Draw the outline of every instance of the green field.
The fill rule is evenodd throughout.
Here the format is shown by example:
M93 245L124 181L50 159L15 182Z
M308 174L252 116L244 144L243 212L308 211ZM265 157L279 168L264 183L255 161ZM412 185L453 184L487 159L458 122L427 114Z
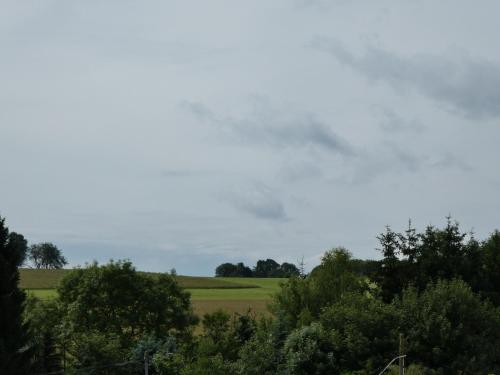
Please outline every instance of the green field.
M247 278L243 281L236 278L221 278L207 277L185 276L175 276L181 286L187 289L228 289L251 288L257 288L261 287L252 281L257 279ZM20 269L20 287L24 289L54 289L62 278L72 270L67 269L49 270L43 269ZM154 277L159 273L145 273Z
M199 315L222 308L230 312L244 313L250 309L258 314L268 314L267 306L271 301L272 295L278 290L280 282L285 279L271 278L222 278L206 277L176 276L178 283L191 293L191 297L195 312ZM58 283L70 270L48 270L20 269L21 278L20 284L28 293L42 299L54 298L57 294L55 289Z
M274 293L278 290L279 284L284 279L272 278L220 278L221 280L242 285L252 283L258 287L252 288L230 289L194 289L188 288L193 300L243 300L269 300Z

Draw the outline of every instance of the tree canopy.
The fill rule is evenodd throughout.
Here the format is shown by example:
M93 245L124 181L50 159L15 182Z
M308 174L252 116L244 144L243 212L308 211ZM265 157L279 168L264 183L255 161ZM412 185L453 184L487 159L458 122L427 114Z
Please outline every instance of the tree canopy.
M240 262L236 264L228 263L224 263L218 266L215 271L216 277L252 277L253 273L251 269Z
M58 289L60 303L67 310L67 318L71 320L73 328L78 331L88 331L95 330L102 333L111 333L128 340L134 337L151 333L156 335L167 334L173 331L183 331L196 322L191 307L189 293L181 289L173 277L167 274L161 274L155 277L137 272L130 261L112 261L107 264L101 266L96 263L91 264L84 268L74 270L64 277Z
M258 260L253 270L242 263L233 264L231 263L224 263L218 266L215 271L216 277L261 277L265 278L267 277L284 278L299 275L299 269L293 264L285 262L280 265L279 263L272 259L267 259L265 260Z
M460 230L458 223L453 221L448 216L445 228L441 229L433 226L428 226L422 233L418 233L412 226L410 221L407 231L400 233L396 233L389 227L378 237L383 258L379 263L378 269L373 279L381 289L383 297L386 301L390 301L406 287L412 285L422 291L427 284L439 280L450 280L456 278L466 281L474 291L480 293L498 306L500 302L500 273L498 265L500 261L500 233L496 231L485 241L481 242L477 241L472 233L465 233Z
M40 269L59 269L65 266L67 262L60 249L52 243L40 243L29 246L28 257L35 268Z
M307 278L294 277L282 285L280 290L274 297L273 311L283 313L293 327L307 324L318 318L322 310L326 307L338 301L346 293L357 291L361 292L369 288L366 281L354 272L351 260L352 256L349 251L343 248L336 248L324 253L321 263Z
M55 344L68 360L68 365L75 369L90 367L106 366L131 360L133 350L144 339L151 337L160 340L188 336L197 319L192 310L189 293L180 287L173 276L166 274L161 274L153 276L138 272L129 261L111 261L103 266L95 263L73 270L63 278L57 290L58 298L52 301L38 301L38 307L29 308L28 318L34 323L33 334L40 356L39 364L48 370ZM107 369L106 374L121 374L126 373L124 368ZM133 361L133 368L142 361L142 357Z

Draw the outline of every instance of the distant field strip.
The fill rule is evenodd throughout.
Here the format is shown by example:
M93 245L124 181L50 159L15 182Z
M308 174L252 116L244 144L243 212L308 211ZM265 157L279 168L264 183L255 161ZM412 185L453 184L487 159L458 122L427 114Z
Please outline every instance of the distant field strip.
M176 276L177 280L182 287L188 289L230 289L253 288L260 288L261 286L253 282L253 278L245 278L244 281L240 280L234 281L238 278L221 278L207 277L185 276ZM24 289L55 289L62 278L72 270L62 269L56 270L34 269L20 269L20 287ZM154 276L159 275L156 273L146 273Z
M57 291L54 289L26 289L28 295L31 295L41 299L48 299L55 298L57 295Z
M253 300L270 300L279 287L279 283L283 281L283 279L271 278L223 278L224 281L239 283L241 286L251 282L257 286L257 288L227 289L188 289L194 301L203 300L246 300L244 301Z
M20 287L24 289L54 289L62 278L71 270L60 269L54 270L30 269L20 269Z
M223 309L231 313L244 313L249 310L258 315L269 315L267 306L271 302L272 296L279 288L279 284L286 280L275 278L224 278L204 277L176 276L179 283L191 293L191 299L195 313L201 316L219 309ZM27 290L28 294L33 295L41 299L48 299L57 297L56 286L61 279L69 270L45 270L21 269L21 287Z

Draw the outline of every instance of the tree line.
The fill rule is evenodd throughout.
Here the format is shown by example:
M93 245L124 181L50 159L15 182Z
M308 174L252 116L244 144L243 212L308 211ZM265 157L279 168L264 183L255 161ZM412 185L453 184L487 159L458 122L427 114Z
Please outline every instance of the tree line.
M388 228L379 236L381 261L357 261L347 249L339 247L325 252L318 267L307 275L292 276L283 282L270 307L271 316L257 316L251 312L231 315L221 310L198 317L194 313L188 293L178 286L174 275L164 274L156 278L137 272L129 261L119 261L101 265L93 263L68 273L58 287L58 296L50 300L29 299L18 286L18 268L22 263L27 244L23 236L9 231L0 219L0 374L39 374L49 372L71 374L142 374L145 361L150 365L150 374L165 375L331 375L365 375L379 373L391 359L400 354L406 354L407 375L488 374L500 373L500 232L496 231L482 241L463 231L449 217L443 229L430 226L420 233L410 225L401 234ZM388 368L388 374L398 374L397 366ZM198 323L203 327L200 333L193 331Z
M281 264L272 259L268 259L264 260L258 260L253 268L246 266L241 262L235 264L231 263L224 263L218 266L215 271L215 277L252 277L275 278L285 278L294 276L298 276L302 273L294 264L285 262Z

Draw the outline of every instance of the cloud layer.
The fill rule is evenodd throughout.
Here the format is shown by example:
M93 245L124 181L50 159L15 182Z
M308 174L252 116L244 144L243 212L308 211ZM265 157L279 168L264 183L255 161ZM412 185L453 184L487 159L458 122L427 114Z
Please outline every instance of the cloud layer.
M452 60L444 56L439 56L422 53L411 56L402 56L374 46L368 46L359 57L338 40L324 37L317 37L312 43L313 47L326 51L341 63L354 69L372 81L385 83L398 90L405 89L412 89L432 99L443 103L452 110L474 119L481 119L496 118L500 116L500 61L493 61L462 56L461 58Z
M258 107L247 117L241 118L224 117L217 115L203 104L199 102L183 101L182 106L202 120L231 136L233 141L238 140L244 143L254 144L274 148L284 148L288 147L299 148L319 148L327 151L345 156L351 156L353 152L352 148L347 141L338 136L330 127L318 120L311 114L303 114L290 118L283 118L274 113Z
M209 275L224 261L253 263L260 257L292 262L305 256L311 269L324 250L341 244L361 258L378 258L376 235L388 224L403 230L409 216L420 229L429 223L440 225L449 212L482 239L500 223L497 170L500 157L500 53L493 38L500 33L498 1L485 0L479 5L466 0L420 1L276 0L197 2L183 0L140 2L70 2L47 1L34 3L5 0L0 13L0 161L0 215L5 216L10 229L24 234L31 243L49 241L61 247L72 265L98 260L129 258L144 270L167 271L175 267L179 273Z

